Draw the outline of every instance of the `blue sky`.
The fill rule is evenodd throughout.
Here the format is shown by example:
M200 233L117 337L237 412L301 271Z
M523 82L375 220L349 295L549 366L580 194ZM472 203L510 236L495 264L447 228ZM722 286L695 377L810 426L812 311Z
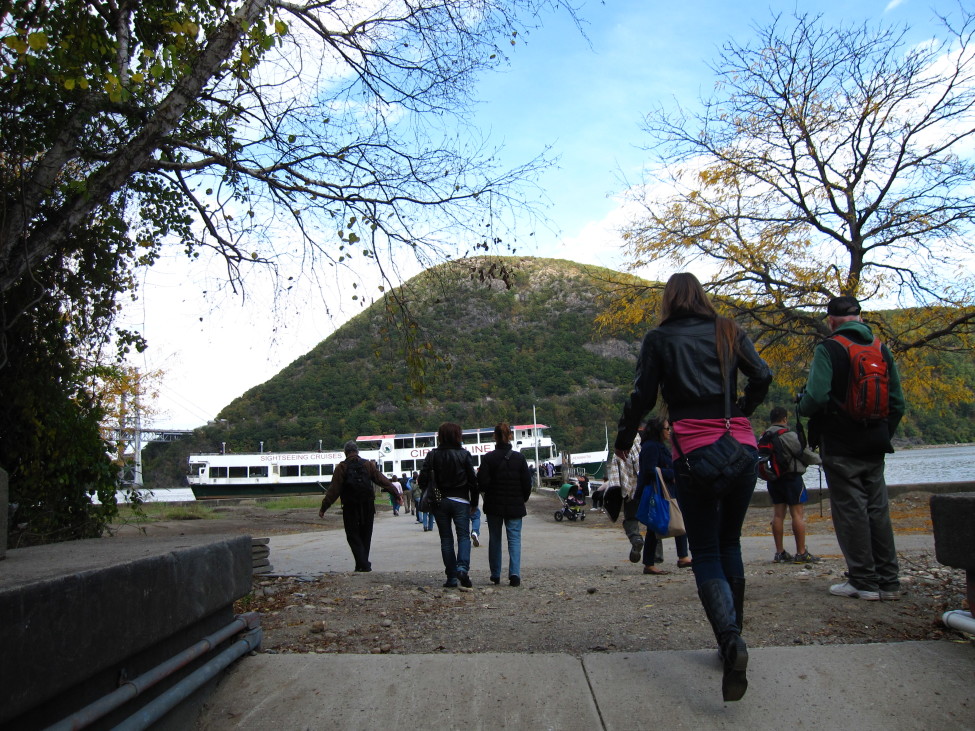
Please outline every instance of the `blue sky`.
M647 155L639 149L645 140L639 126L644 115L655 104L692 106L713 88L714 75L710 68L725 41L748 42L755 24L766 25L773 13L792 14L795 3L632 0L586 0L580 10L588 42L565 16L552 16L510 50L510 66L481 80L474 94L481 100L474 120L495 144L503 145L505 158L513 166L535 157L548 146L560 162L540 180L546 194L539 200L550 220L550 228L537 228L535 237L520 236L519 253L562 258L616 268L624 266L614 228L622 222L618 198L627 180L636 183ZM127 325L139 328L150 341L150 350L132 365L164 371L155 426L190 429L203 424L237 396L268 379L330 334L358 310L346 308L328 319L315 307L304 308L292 302L275 311L266 287L255 280L245 301L221 292L222 268L218 262L198 263L189 273L176 258L163 261L147 275L139 303L128 310ZM802 13L821 14L831 23L878 21L912 25L918 41L935 29L933 8L949 14L958 5L953 2L847 0L802 3Z

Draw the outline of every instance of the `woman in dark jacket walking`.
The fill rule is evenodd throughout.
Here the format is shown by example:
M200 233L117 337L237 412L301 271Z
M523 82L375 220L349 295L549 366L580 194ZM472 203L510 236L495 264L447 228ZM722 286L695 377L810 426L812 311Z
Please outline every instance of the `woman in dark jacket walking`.
M426 489L432 478L438 488L442 498L433 512L441 542L441 551L447 579L443 587L456 588L459 584L468 588L473 585L469 576L471 545L470 517L478 502L478 485L471 455L461 446L462 430L458 424L446 422L439 427L436 447L426 455L418 478L421 488ZM455 548L453 530L457 539Z
M633 504L638 506L644 489L655 483L657 467L666 483L668 490L675 498L677 494L673 461L670 451L664 441L669 437L671 430L668 420L655 415L648 420L640 445L638 484L637 490L629 506L635 514L636 509ZM662 575L670 572L655 568L654 564L658 562L658 547L662 539L658 539L652 529L648 529L643 548L643 574ZM688 540L686 534L674 538L678 560L677 565L681 568L690 567L692 563L688 553Z
M483 457L478 473L478 483L484 498L484 512L487 517L489 533L489 552L490 579L495 585L500 583L502 553L501 525L506 531L509 559L509 584L515 588L521 584L520 564L522 519L527 513L525 505L531 494L531 477L527 462L522 454L513 450L511 443L512 433L508 423L500 423L493 429L497 448Z
M699 281L690 273L677 273L666 282L661 303L660 325L646 335L640 351L634 388L623 408L614 447L622 460L631 447L641 418L654 407L659 393L666 404L671 425L678 490L677 498L684 518L699 596L717 639L724 666L722 689L724 701L739 700L746 691L747 646L741 636L745 582L740 545L741 526L756 482L757 445L748 417L764 399L773 375L741 328L732 320L718 316ZM703 451L727 433L756 459L744 461L738 474L709 483L692 480L689 466L700 461ZM742 397L736 401L739 370L747 378Z

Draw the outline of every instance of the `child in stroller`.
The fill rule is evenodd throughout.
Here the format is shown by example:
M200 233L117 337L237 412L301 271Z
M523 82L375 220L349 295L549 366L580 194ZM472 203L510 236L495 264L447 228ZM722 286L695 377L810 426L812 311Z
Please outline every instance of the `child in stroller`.
M584 492L578 484L566 483L561 486L557 493L562 504L562 508L554 513L555 521L561 521L566 518L571 521L577 520L584 520L586 515L585 510L586 501Z

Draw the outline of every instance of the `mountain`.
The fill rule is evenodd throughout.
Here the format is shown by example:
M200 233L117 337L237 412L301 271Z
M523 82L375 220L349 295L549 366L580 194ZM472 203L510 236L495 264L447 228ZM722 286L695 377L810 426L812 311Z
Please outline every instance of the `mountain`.
M621 407L630 387L641 338L656 319L652 312L626 332L600 333L593 325L607 281L621 277L617 272L563 260L522 257L484 257L445 263L423 272L373 304L267 382L247 391L221 411L216 422L198 430L192 439L165 445L150 444L143 455L150 484L170 484L185 472L186 456L194 452L239 451L278 451L336 449L355 436L435 430L442 421L454 421L466 428L492 426L502 419L516 425L537 421L550 426L552 437L563 451L598 451L606 445L607 427L611 441ZM969 402L946 409L913 407L899 432L902 443L939 443L975 441L974 407ZM975 368L969 355L931 353L933 372L960 378L975 388ZM765 405L790 404L792 393L774 383ZM754 426L761 432L766 406L757 412Z
M464 427L493 426L496 422L531 423L534 405L538 421L552 426L552 434L561 448L581 452L605 447L607 425L613 426L632 376L641 331L626 338L602 336L592 328L603 279L615 273L562 260L507 257L454 261L423 272L349 321L316 347L266 382L243 394L219 413L220 424L204 429L215 449L222 442L235 451L257 451L262 440L266 451L316 449L319 443L334 449L356 435L435 430L442 421L456 421ZM406 350L407 343L416 350L412 357Z

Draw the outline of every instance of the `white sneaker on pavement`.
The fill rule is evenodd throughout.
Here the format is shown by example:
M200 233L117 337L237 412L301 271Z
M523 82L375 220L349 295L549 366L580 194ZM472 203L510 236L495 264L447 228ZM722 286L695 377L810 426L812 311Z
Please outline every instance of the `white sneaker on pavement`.
M869 601L876 601L881 599L880 592L876 591L860 590L855 587L848 581L844 582L845 583L832 585L829 590L830 595L843 596L851 598L857 598Z

